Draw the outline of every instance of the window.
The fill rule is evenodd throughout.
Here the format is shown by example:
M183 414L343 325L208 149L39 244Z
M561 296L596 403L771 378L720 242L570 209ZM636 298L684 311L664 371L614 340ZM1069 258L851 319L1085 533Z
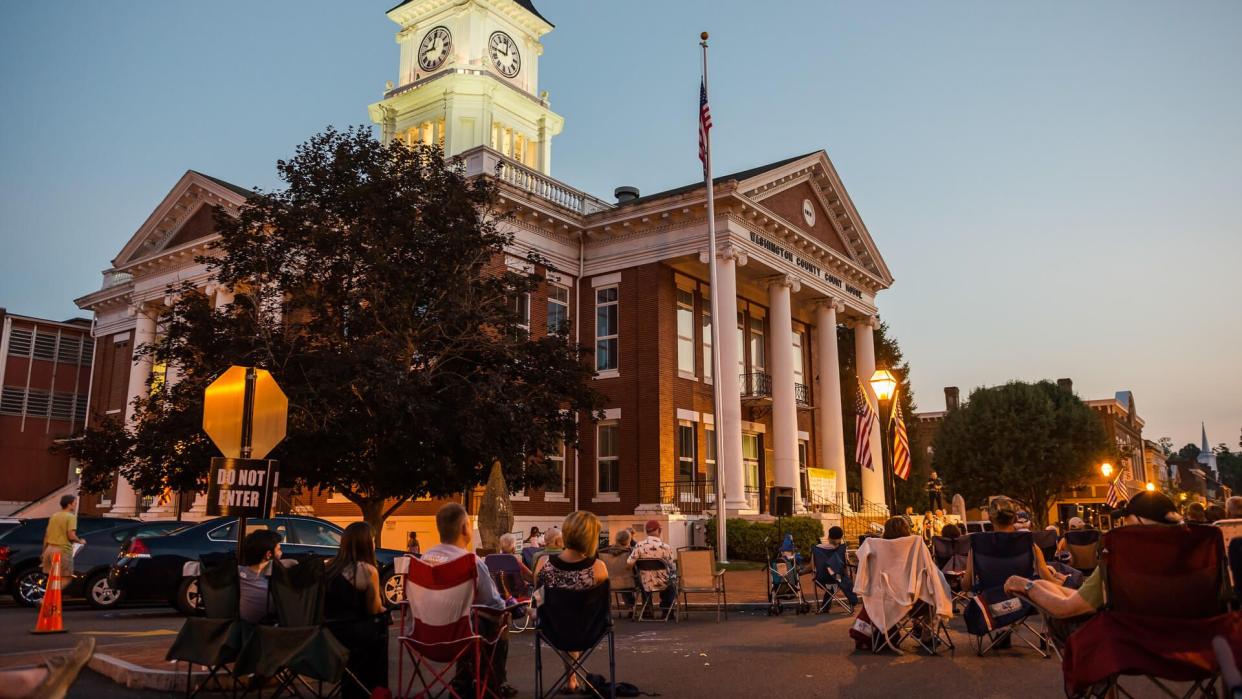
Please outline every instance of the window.
M703 377L706 382L711 382L713 378L714 362L712 340L712 317L710 307L710 303L705 303L701 317L702 347L703 345Z
M618 431L618 422L607 422L598 424L597 429L596 451L597 455L597 493L618 493L619 480Z
M9 348L8 352L10 356L29 357L33 340L31 329L26 329L12 328L10 335Z
M596 289L596 371L617 371L618 365L618 290L616 286Z
M29 389L26 398L26 407L25 414L30 417L46 417L49 411L51 399L50 392L33 389Z
M807 472L808 460L808 441L799 439L797 449L797 454L799 470L799 477L801 485L801 496L804 501L810 501L809 477Z
M677 465L676 480L683 481L693 481L696 477L696 438L694 422L680 420L677 426Z
M556 451L547 455L547 460L549 465L557 475L553 481L559 485L546 489L550 493L563 494L565 490L565 446L563 441L557 443Z
M677 298L676 320L677 328L677 357L679 374L695 377L694 336L694 300L692 292L681 289L677 289Z
M714 427L705 428L704 440L705 438L705 468L707 481L714 482L716 478L716 436Z
M766 366L765 354L764 331L763 319L759 317L751 316L749 325L750 333L750 349L752 372L763 372Z
M36 332L34 336L33 355L34 359L52 360L55 358L57 343L57 339L55 335Z
M289 543L287 521L252 519L248 519L246 523L246 533L266 529L276 531L281 537L282 543ZM208 534L208 539L214 541L236 541L236 520L211 530Z
M515 310L518 320L519 332L521 337L528 337L530 329L530 297L529 293L521 293L515 299L514 304Z
M794 380L795 384L805 384L803 345L803 334L800 330L796 330L793 334L793 356L792 356Z
M315 546L336 547L340 545L341 532L322 522L311 520L296 519L291 522L299 544Z
M549 284L547 300L547 334L567 335L569 327L569 288L554 284Z
M744 468L745 486L748 491L758 492L759 484L759 438L757 434L749 433L742 433L742 455Z
M82 350L83 339L79 337L62 336L56 357L59 363L77 364Z
M746 345L745 336L745 322L743 313L739 311L738 315L736 335L737 345L738 369L739 374L746 374L745 361L745 349Z
M5 386L0 394L0 413L19 416L23 414L24 410L24 406L25 392L23 388Z

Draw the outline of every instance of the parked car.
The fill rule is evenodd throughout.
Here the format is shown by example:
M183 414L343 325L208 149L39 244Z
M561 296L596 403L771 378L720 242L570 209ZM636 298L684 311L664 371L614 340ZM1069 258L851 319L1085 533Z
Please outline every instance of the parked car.
M237 546L237 518L221 516L164 536L134 538L113 564L108 579L109 585L131 599L163 599L185 614L194 613L198 605L197 578L183 575L184 563L198 560L205 554L220 554L234 552ZM343 529L331 522L313 517L297 515L279 515L268 520L247 519L246 532L262 528L274 530L282 536L282 555L286 558L299 559L314 554L329 558L336 554ZM383 597L391 607L400 602L403 590L403 576L393 573L393 560L406 552L388 549L377 549L376 554Z
M20 525L0 535L0 590L12 595L18 603L27 606L35 606L41 602L47 578L41 569L43 541L49 518L33 518L22 521ZM93 533L116 527L123 524L138 524L137 520L120 518L79 516L77 533L85 539ZM62 591L65 596L79 596L83 594L82 585L85 581L77 576L75 570L75 576Z
M74 577L81 581L81 593L92 607L99 609L113 608L124 601L124 594L110 585L108 581L111 567L120 553L124 552L134 537L149 537L166 535L190 526L195 523L172 520L153 521L122 525L82 536L87 544L74 556Z

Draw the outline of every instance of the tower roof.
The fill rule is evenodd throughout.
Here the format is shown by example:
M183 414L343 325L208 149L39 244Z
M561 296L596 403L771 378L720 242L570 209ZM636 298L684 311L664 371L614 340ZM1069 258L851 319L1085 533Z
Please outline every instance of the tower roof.
M513 0L517 4L534 15L541 20L548 23L549 25L554 26L549 20L540 14L533 4L533 0ZM389 12L403 6L415 1L416 0L403 0L403 1L394 6L387 11Z

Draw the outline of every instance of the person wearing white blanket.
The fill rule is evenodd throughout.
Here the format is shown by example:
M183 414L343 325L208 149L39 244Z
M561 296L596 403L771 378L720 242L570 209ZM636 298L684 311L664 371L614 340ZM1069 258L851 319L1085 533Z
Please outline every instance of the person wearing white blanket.
M886 523L884 540L872 537L865 540L857 551L858 570L853 589L861 598L867 614L880 634L884 634L912 611L920 618L920 640L927 644L934 635L933 628L937 617L944 621L952 617L952 597L948 584L920 537L910 536L903 518L893 517Z

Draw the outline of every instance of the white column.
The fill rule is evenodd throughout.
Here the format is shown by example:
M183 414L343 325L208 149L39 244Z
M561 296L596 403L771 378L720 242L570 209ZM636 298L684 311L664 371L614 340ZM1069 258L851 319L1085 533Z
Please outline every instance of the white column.
M742 458L741 410L738 365L738 349L735 334L737 311L736 267L746 265L746 254L730 245L723 245L718 250L717 288L712 291L717 295L718 312L711 320L720 327L719 341L713 349L719 353L721 372L713 378L718 384L722 399L721 415L716 417L716 429L722 430L723 448L718 457L717 472L724 480L726 510L737 512L755 512L748 504L745 491L745 479Z
M775 467L775 485L793 488L795 508L802 510L802 503L797 455L797 411L795 394L791 294L800 290L800 283L794 276L782 275L768 280L771 351L770 359L773 406L772 412L773 430L772 437Z
M154 339L156 326L154 311L140 305L132 309L135 317L135 325L131 345L133 354L128 381L127 399L125 409L125 425L129 426L134 416L133 400L145 396L147 391L147 382L151 372L151 361L149 356L138 356L137 352L141 346L151 343ZM117 478L116 493L110 513L115 516L132 517L139 513L136 493L128 480L118 474Z
M875 409L879 411L879 405L868 381L876 369L874 346L874 328L878 326L878 320L873 316L858 320L854 325L857 374ZM865 501L881 506L886 504L882 443L883 423L878 418L872 430L870 442L872 469L862 469L862 494ZM849 387L852 392L855 387Z
M845 309L840 301L825 299L817 307L816 315L818 352L816 356L817 392L816 400L817 430L819 434L822 467L836 472L836 493L844 502L847 489L843 418L842 411L840 369L837 340L837 314Z

